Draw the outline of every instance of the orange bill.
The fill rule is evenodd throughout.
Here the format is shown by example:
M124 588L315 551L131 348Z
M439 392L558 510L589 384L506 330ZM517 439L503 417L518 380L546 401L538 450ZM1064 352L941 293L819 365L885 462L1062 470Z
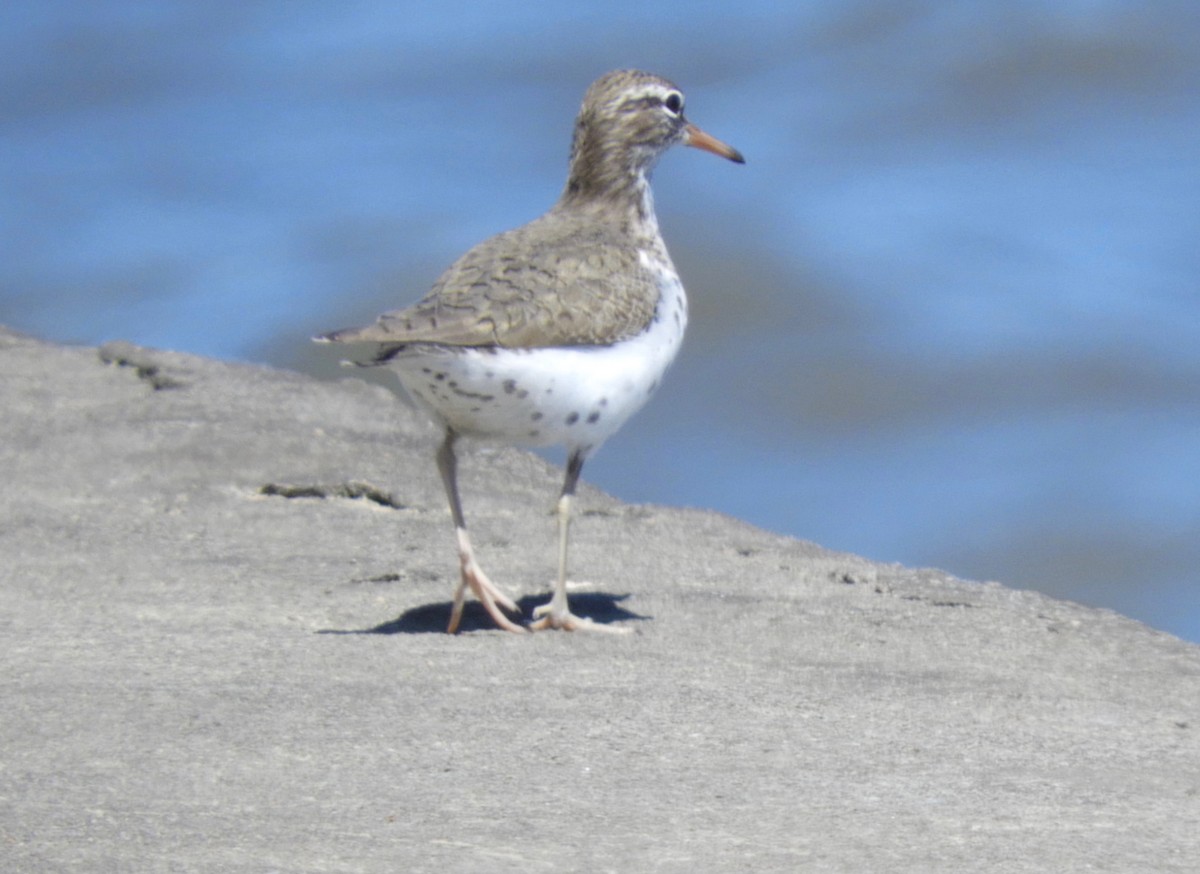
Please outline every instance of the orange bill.
M688 123L685 129L684 143L689 146L707 151L738 163L746 163L740 152L701 130L693 124Z

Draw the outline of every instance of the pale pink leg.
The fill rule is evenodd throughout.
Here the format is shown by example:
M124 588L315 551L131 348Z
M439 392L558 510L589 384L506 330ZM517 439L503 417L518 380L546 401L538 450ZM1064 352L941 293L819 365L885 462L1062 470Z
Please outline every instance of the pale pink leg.
M499 605L512 612L519 612L516 604L505 594L498 589L483 572L476 561L466 528L457 487L456 472L457 465L454 451L455 433L448 429L444 441L437 454L437 461L455 524L461 572L460 582L455 591L451 616L446 633L456 633L461 620L466 590L472 591L498 626L512 632L525 633L525 628L509 620L500 610Z
M576 616L570 612L567 595L567 554L570 517L570 502L583 460L573 455L568 460L567 477L557 505L559 544L559 571L551 601L534 609L534 615L538 619L529 626L531 630L557 629L570 631L591 630L612 633L627 633L629 629L598 624L587 618Z

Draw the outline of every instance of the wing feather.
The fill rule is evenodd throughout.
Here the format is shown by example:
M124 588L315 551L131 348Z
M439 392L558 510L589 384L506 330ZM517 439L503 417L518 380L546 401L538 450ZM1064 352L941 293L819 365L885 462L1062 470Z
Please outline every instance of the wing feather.
M491 238L470 250L443 273L427 296L408 308L387 312L369 326L333 332L319 339L344 343L372 342L387 347L386 358L405 345L422 344L469 347L535 347L606 344L641 332L653 317L659 293L653 273L642 264L637 247L618 231L551 213L537 221Z

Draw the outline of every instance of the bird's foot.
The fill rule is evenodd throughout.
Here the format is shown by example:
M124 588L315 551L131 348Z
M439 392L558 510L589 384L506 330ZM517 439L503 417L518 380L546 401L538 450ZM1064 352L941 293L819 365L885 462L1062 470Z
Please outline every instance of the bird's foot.
M570 631L595 631L613 634L629 634L630 628L615 626L598 623L588 618L576 616L565 607L557 604L553 601L535 608L533 612L535 620L528 628L533 631L547 630L552 629Z
M526 629L510 620L500 609L501 607L513 613L519 613L519 609L513 600L496 586L483 572L475 562L473 557L469 552L460 556L461 560L461 581L455 593L450 621L446 633L454 634L458 630L464 606L466 589L469 589L481 603L494 622L502 629L516 633L525 633Z

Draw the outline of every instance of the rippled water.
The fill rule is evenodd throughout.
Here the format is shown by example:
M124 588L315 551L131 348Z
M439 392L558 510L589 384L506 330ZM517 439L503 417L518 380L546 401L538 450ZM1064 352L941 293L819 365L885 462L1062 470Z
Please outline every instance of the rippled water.
M414 3L41 3L0 11L0 322L56 340L94 343L117 337L210 355L331 372L305 340L313 331L355 323L420 296L448 261L482 237L537 216L562 185L571 118L590 79L615 66L639 66L672 77L688 92L690 118L747 154L744 168L686 149L667 156L655 177L660 221L694 303L686 351L655 402L595 457L584 478L628 500L712 507L836 549L1033 588L1122 611L1192 640L1200 640L1200 98L1200 7L1188 3L1076 2L948 3L667 4L616 2L564 13L501 1L449 13Z

